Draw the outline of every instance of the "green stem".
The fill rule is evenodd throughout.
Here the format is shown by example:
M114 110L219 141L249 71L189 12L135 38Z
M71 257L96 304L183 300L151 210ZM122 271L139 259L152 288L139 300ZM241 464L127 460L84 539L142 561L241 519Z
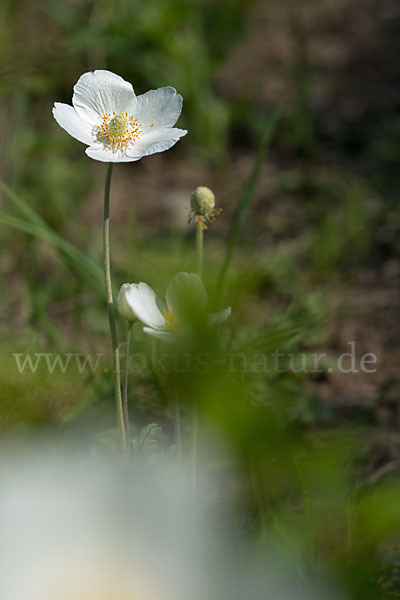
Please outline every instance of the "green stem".
M115 397L118 423L120 430L123 450L126 454L127 446L123 410L121 390L120 361L113 298L111 278L110 259L110 228L109 209L110 189L113 163L109 163L107 171L104 194L104 209L103 232L103 247L104 269L104 274L106 297L112 347L115 393Z
M193 498L195 499L197 491L197 465L198 443L198 418L197 413L196 406L193 406L192 413L192 429L191 452L191 481Z
M261 492L259 479L256 472L255 466L250 464L249 469L250 479L253 490L255 501L256 501L259 513L260 525L260 541L266 538L267 532L267 524L266 513L264 503L263 496Z
M312 503L307 486L300 467L294 450L291 451L294 466L300 485L303 496L305 508L307 526L310 540L310 544L312 544L314 539L314 528L313 507Z
M177 453L179 461L182 461L182 434L181 415L180 404L178 394L175 399L175 403L174 408L175 412L174 416L175 432L175 440L177 449Z
M196 406L193 406L192 413L192 429L191 452L191 471L192 489L193 497L195 498L197 490L197 465L198 443L198 418ZM197 222L196 237L197 270L198 275L202 278L203 266L203 237L204 230L202 224Z
M197 223L196 236L196 242L197 264L197 272L201 278L202 275L203 267L203 228L201 223Z
M124 376L123 385L123 409L125 432L126 446L127 458L130 463L131 457L130 427L129 417L128 402L128 390L129 368L130 351L132 332L133 323L129 323L126 343L125 360Z

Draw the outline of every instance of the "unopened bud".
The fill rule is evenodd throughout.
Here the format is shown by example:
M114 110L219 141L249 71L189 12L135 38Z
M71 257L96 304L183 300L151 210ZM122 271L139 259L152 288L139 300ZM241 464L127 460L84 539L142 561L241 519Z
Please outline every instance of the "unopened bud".
M192 192L191 197L191 210L194 215L206 216L214 209L215 205L215 196L213 192L207 187L203 186L199 186Z

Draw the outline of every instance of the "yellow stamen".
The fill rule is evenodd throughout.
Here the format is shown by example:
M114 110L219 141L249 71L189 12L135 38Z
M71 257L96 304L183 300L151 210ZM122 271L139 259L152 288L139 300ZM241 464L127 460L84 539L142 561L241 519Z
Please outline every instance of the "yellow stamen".
M175 312L171 311L166 310L168 309L163 309L163 315L165 319L165 324L164 326L166 330L172 330L175 323L176 316Z
M208 225L214 223L217 217L221 214L224 209L221 208L211 210L207 215L202 215L194 214L191 209L187 209L187 220L190 225L192 221L196 224L200 224L203 230L208 229Z
M104 141L105 145L113 150L124 149L128 148L129 145L133 145L139 138L142 131L140 130L141 124L126 112L125 114L113 112L113 116L109 113L103 115L101 126L96 126L97 136L100 141Z

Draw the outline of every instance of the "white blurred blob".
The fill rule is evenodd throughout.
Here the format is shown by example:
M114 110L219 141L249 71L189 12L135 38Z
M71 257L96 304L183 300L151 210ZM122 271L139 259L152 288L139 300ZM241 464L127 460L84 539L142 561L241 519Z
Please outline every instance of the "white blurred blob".
M88 462L79 465L72 457L58 455L47 447L41 452L33 448L5 458L0 463L0 600L212 600L255 600L269 598L276 600L325 599L327 595L308 590L304 595L293 585L294 575L265 557L244 551L245 546L238 552L225 540L235 538L233 530L222 542L215 532L227 528L227 524L210 524L197 508L209 504L210 482L204 487L208 494L201 494L193 501L187 467L180 468L170 459L150 469L129 471L119 464Z

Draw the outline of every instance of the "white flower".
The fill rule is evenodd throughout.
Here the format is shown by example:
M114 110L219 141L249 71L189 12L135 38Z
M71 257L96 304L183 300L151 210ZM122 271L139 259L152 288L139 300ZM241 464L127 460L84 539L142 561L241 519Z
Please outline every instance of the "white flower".
M136 161L147 155L168 150L188 131L173 127L180 115L182 108L182 96L178 94L174 88L169 86L150 91L136 97L132 85L116 74L105 70L97 70L82 75L74 87L72 102L73 106L55 102L52 113L58 124L72 136L88 146L85 153L93 159L105 162L125 162Z
M183 272L176 274L167 286L165 303L157 297L153 289L143 282L136 284L126 283L122 285L119 293L118 302L120 312L129 321L137 320L143 323L143 330L151 336L166 340L171 341L176 333L182 331L182 324L185 320L186 309L189 305L191 310L201 316L206 307L208 298L202 280L197 274ZM231 308L229 307L220 312L208 314L208 323L212 326L216 326L226 321L231 313Z
M189 586L196 568L194 557L198 536L189 537L190 509L190 498L182 484L183 480L174 463L166 458L159 467L155 461L148 476L145 469L124 470L110 459L99 461L81 455L79 460L70 450L62 454L52 445L26 448L26 452L9 452L1 459L0 470L1 499L0 508L2 531L0 542L0 597L5 600L182 600L189 597ZM188 558L192 547L193 557Z
M80 437L79 451L75 445L61 455L59 445L22 446L19 439L13 452L11 444L0 458L0 599L5 600L188 600L207 600L214 597L220 600L257 600L267 598L278 600L339 600L343 595L323 588L319 577L316 585L310 575L305 584L292 565L298 557L298 542L292 525L282 531L287 534L288 561L282 562L284 548L269 544L252 551L251 536L243 542L243 528L236 529L232 515L242 515L245 509L235 501L227 505L224 483L237 477L237 471L231 471L229 466L237 463L234 455L220 453L227 441L217 442L219 464L223 455L223 467L209 468L217 462L210 450L214 448L215 434L213 430L211 439L206 435L202 447L208 452L199 456L199 479L194 503L188 456L174 461L172 456L154 455L150 468L121 469L121 465L102 455L103 460L91 460L84 451L90 440ZM226 551L228 533L231 540L239 540L239 544L232 543L232 551ZM292 556L292 546L297 554Z

